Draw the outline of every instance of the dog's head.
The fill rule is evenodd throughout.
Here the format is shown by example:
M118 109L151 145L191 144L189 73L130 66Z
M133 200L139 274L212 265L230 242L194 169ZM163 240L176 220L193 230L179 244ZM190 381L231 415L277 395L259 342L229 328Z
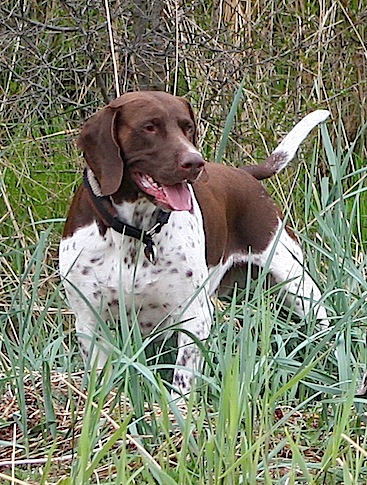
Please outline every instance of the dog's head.
M159 206L167 210L190 210L192 206L191 194L187 184L195 182L205 169L205 163L196 147L196 124L191 106L185 99L162 92L152 92L144 91L125 94L112 102L89 119L83 127L77 142L82 151L89 166L93 171L99 183L103 195L111 195L126 191L129 198L141 192Z

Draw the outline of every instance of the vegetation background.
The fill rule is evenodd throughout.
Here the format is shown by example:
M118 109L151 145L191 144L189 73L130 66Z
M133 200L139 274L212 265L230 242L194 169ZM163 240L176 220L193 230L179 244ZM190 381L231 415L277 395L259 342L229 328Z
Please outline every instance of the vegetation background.
M367 46L366 42L367 8L366 0L265 1L212 0L92 1L84 0L9 0L0 6L0 483L124 484L133 483L191 484L320 483L367 484L365 408L364 400L353 396L366 366L366 269L367 205L366 200ZM171 361L165 349L151 350L152 337L141 342L139 335L120 322L122 368L111 363L103 376L84 375L75 342L72 317L67 311L57 273L57 246L68 205L79 180L83 161L73 142L83 121L120 92L145 88L165 90L189 98L197 115L201 148L206 158L234 165L260 162L303 115L316 108L330 109L332 121L310 136L295 167L267 184L302 240L311 271L321 288L333 323L330 331L319 332L311 318L299 323L281 311L281 294L264 286L265 274L218 308L212 337L204 346L205 366L199 391L192 397L182 417L163 384ZM116 346L116 336L106 330L107 336Z

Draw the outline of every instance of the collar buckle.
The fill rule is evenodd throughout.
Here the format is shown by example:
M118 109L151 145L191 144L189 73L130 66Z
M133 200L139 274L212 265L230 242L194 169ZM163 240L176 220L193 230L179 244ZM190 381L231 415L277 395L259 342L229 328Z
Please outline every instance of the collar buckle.
M157 249L152 239L147 240L145 243L144 253L149 262L154 265L156 264L157 256Z

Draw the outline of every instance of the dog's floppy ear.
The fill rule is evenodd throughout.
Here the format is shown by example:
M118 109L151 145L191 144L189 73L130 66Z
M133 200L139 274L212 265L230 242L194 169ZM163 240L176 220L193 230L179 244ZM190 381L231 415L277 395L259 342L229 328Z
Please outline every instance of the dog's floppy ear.
M194 124L194 128L193 143L196 147L197 143L197 126L195 117L194 112L191 105L186 99L181 97L181 101L184 103L188 110L191 118Z
M120 147L117 141L117 126L119 114L119 110L107 106L94 115L85 123L77 140L77 145L83 152L87 163L94 173L100 185L102 195L111 195L118 191L121 184L123 173L123 161Z

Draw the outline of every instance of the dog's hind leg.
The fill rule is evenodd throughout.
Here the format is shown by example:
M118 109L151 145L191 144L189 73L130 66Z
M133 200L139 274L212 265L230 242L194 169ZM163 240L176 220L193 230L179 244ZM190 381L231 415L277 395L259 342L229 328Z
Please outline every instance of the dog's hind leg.
M321 301L321 293L318 287L309 274L307 267L305 266L301 248L297 242L290 236L284 227L280 224L279 229L265 251L252 257L253 262L262 267L268 268L271 274L277 283L284 283L284 287L287 303L297 316L302 318L312 312L314 313L318 321L319 327L322 329L329 327L329 320L324 306Z

